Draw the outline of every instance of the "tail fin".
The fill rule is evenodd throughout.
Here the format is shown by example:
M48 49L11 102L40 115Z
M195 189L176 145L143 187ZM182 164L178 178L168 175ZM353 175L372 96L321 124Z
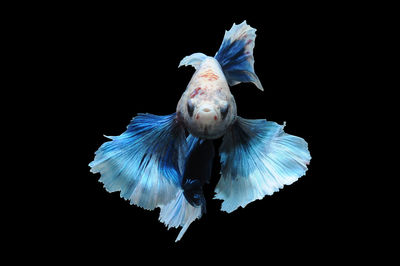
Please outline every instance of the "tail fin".
M221 66L228 82L230 86L232 86L242 82L253 82L260 90L264 90L254 70L254 64L253 49L255 45L256 30L248 25L245 20L241 24L237 25L234 24L230 30L225 32L224 38L220 48L215 57Z

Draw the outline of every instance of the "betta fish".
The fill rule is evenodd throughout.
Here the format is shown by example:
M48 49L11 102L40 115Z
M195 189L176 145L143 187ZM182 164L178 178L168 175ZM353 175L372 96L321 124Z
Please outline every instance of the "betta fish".
M206 211L206 202L203 192L203 185L209 182L212 172L212 164L215 153L213 140L223 137L219 152L221 165L220 178L215 189L215 199L223 200L221 210L229 213L267 195L271 195L286 185L291 184L304 175L311 158L306 141L302 138L285 133L284 126L264 119L248 119L238 116L235 100L229 87L244 82L251 82L259 89L264 91L260 81L255 73L253 51L257 31L244 21L238 25L233 24L232 28L225 33L221 46L213 58L202 53L195 53L182 59L179 66L191 66L195 68L195 72L179 101L175 114L160 116L146 113L142 113L133 118L125 132L118 136L108 137L111 141L106 142L96 151L94 160L89 164L92 173L100 173L100 180L108 192L120 191L120 196L131 203L148 210L160 209L159 220L168 227L182 227L175 241L179 241L192 222L202 216Z

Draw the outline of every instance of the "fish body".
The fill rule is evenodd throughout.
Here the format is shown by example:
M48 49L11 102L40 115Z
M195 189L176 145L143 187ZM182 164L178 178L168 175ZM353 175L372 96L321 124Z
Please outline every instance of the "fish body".
M160 209L159 220L168 227L182 227L176 241L180 240L192 222L202 216L206 211L206 200L203 193L203 186L208 183L211 177L212 162L215 155L213 139L223 138L219 151L221 166L221 176L215 190L215 199L223 200L221 210L229 213L256 200L272 194L287 185L291 184L304 175L311 159L307 143L304 139L283 132L284 126L264 119L246 119L237 115L237 107L229 87L242 82L250 82L263 91L260 80L255 73L253 51L256 33L245 21L225 32L224 39L214 58L198 52L182 59L179 66L193 66L196 70L178 103L176 113L162 116L147 114L139 114L133 118L126 131L119 136L111 137L96 151L94 160L89 164L92 173L101 173L100 181L108 192L120 192L121 197L133 204L148 210Z

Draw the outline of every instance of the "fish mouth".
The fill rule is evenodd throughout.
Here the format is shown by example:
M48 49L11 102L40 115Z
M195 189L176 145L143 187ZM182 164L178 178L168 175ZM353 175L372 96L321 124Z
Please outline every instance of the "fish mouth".
M220 116L213 106L209 105L204 105L199 108L198 107L193 117L197 124L198 123L204 125L202 126L209 125L207 126L213 125L218 122Z

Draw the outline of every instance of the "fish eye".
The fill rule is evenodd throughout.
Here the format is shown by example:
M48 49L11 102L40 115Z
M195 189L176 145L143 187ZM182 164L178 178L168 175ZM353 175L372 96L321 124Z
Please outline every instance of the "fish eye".
M220 108L220 111L222 120L224 120L226 117L228 113L230 105L228 104L226 104L226 105Z
M187 105L187 109L190 117L191 117L193 116L194 108L193 104L191 100L188 100Z

